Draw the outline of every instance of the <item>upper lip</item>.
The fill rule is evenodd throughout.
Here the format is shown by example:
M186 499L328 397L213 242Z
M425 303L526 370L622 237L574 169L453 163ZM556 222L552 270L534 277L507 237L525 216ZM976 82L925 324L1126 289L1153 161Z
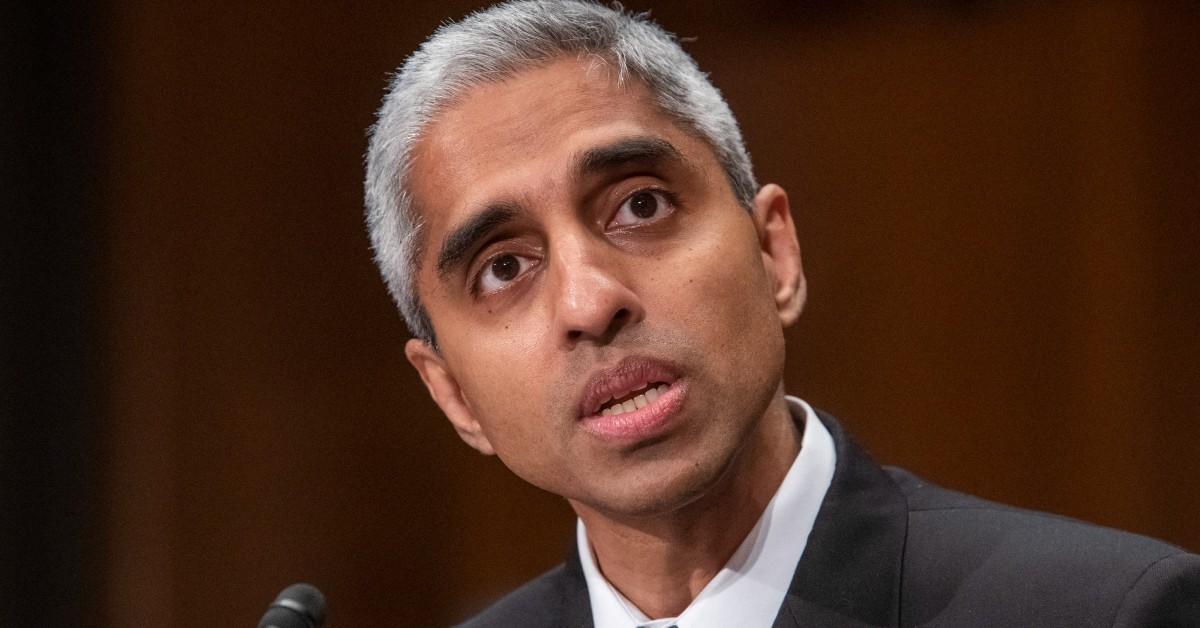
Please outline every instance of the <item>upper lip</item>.
M613 366L600 369L592 374L587 380L580 405L580 417L596 415L603 404L613 398L618 398L647 384L657 382L672 384L678 377L678 370L672 363L659 359L636 356L630 356L623 359Z

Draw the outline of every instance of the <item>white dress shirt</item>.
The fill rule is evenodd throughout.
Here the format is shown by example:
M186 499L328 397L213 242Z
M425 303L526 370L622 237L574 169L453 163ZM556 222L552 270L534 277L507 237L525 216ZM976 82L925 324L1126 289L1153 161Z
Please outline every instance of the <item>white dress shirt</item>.
M782 604L822 502L834 474L836 454L832 438L806 401L788 396L790 411L804 417L801 449L781 484L754 527L726 564L678 617L650 620L607 581L597 568L582 519L577 521L577 543L582 568L587 584L595 628L713 628L771 626Z

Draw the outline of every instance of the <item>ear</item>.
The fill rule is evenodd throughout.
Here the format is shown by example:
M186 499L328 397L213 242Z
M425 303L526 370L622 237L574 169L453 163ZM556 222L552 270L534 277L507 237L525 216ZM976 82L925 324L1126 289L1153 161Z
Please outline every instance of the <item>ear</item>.
M418 372L433 400L442 410L464 442L485 455L494 455L495 451L463 395L457 380L441 355L426 342L410 338L405 347L406 357Z
M801 253L787 195L783 188L775 184L767 184L755 195L754 220L762 252L764 265L771 280L778 312L784 327L790 326L799 316L806 302L807 288L802 266Z

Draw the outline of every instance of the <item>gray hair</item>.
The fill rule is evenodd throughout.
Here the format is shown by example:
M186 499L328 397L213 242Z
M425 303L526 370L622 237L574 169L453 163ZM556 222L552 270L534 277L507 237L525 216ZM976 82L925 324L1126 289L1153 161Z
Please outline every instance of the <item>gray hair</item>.
M712 147L739 204L751 210L757 186L737 122L724 99L674 37L644 15L628 13L618 4L611 8L585 0L516 0L497 5L441 27L412 54L394 76L371 131L366 160L365 194L366 218L376 263L413 337L434 344L433 326L417 295L415 280L421 249L422 222L407 184L414 148L430 121L474 85L500 81L522 71L568 55L595 57L614 67L621 82L630 74L648 86L659 108Z

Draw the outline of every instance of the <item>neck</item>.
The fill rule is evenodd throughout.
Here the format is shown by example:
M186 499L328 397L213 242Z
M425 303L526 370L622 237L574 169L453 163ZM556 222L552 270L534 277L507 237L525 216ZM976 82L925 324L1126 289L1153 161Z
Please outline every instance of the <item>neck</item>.
M598 567L607 580L650 618L674 617L680 614L727 562L758 521L792 464L800 448L800 435L792 419L781 389L745 445L735 456L730 466L706 494L685 506L658 515L629 517L600 512L577 502L571 504L585 524Z

